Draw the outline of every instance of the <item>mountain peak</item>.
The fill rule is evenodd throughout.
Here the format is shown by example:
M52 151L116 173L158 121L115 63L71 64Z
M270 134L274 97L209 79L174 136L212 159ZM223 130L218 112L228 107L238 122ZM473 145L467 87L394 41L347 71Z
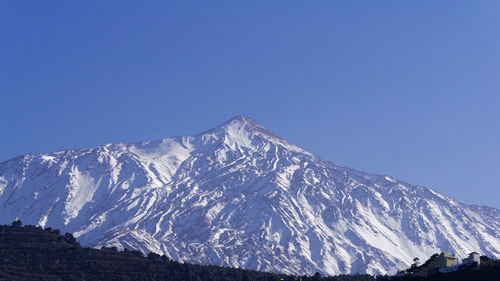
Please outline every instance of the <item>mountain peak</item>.
M247 116L237 115L218 126L200 134L202 135L209 134L222 136L229 141L229 143L237 142L241 145L247 146L251 146L251 139L256 137L265 141L270 142L283 147L287 149L311 155L313 155L299 147L289 142L285 139L275 134L275 133L259 124Z
M201 135L168 138L158 141L112 147L102 146L91 153L86 149L41 155L32 155L0 163L0 223L9 223L19 218L25 223L56 228L72 233L84 246L125 248L167 255L172 259L184 262L240 267L249 269L309 275L319 272L326 274L353 273L386 274L408 266L414 257L424 258L441 251L453 252L462 257L473 251L496 257L500 257L500 209L472 207L459 203L431 190L411 185L389 177L378 176L334 165L285 141L247 117L236 116L223 124Z
M218 127L222 129L226 132L231 134L243 132L258 136L268 140L272 140L277 141L281 143L288 143L287 141L270 130L266 128L259 124L249 117L241 115L235 116Z
M237 115L225 122L220 126L218 127L226 128L226 129L230 127L238 127L243 128L248 130L249 129L257 127L263 127L250 118L246 116L241 115Z
M287 142L284 139L278 136L268 129L262 126L250 118L246 116L241 115L237 115L232 118L218 126L202 133L202 134L211 133L222 132L230 134L238 134L243 133L255 135L268 139L274 139Z
M246 123L251 122L255 123L255 121L254 121L249 117L242 115L237 115L235 116L228 121L229 122L237 122Z

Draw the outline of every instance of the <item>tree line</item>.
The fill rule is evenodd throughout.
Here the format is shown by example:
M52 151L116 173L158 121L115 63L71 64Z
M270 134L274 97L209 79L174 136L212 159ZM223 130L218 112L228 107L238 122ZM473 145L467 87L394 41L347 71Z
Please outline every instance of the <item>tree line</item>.
M145 257L141 252L127 249L119 251L114 247L106 247L99 249L82 247L70 232L62 234L60 230L29 225L23 226L21 221L16 221L9 225L0 225L0 280L148 280L175 281L179 280L192 281L218 280L225 281L276 281L280 280L287 281L301 280L306 281L366 281L387 280L387 276L375 276L364 274L329 276L322 276L318 273L312 276L297 276L209 265L201 265L177 262L164 255L160 255L151 252ZM498 265L493 262L491 268L500 269ZM467 279L431 279L435 280L469 280ZM473 279L477 280L496 280L494 279ZM500 276L497 269L496 276ZM488 270L485 274L490 274Z

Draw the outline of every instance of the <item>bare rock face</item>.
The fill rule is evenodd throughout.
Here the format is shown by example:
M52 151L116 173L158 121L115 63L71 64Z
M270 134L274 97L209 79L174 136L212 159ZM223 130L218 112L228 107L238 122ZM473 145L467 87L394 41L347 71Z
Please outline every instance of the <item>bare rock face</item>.
M110 144L92 148L22 156L0 163L0 223L7 224L18 218L24 223L56 228L73 233L84 246L115 246L168 255L174 260L296 274L312 274L317 271L327 274L354 273L385 274L407 267L415 256L424 260L434 253L442 251L453 252L462 257L473 251L500 258L500 211L494 208L466 205L427 188L413 185L385 176L364 173L326 161L290 143L246 117L238 116L220 126L198 135L168 138L159 141L127 144Z

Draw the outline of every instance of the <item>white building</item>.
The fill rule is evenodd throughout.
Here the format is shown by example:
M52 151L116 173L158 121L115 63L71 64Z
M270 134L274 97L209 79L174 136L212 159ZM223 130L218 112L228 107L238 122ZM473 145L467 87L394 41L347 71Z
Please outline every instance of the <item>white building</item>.
M462 260L462 264L470 264L474 262L477 262L477 267L481 266L480 265L480 257L479 253L475 252L473 252L468 255L470 256Z

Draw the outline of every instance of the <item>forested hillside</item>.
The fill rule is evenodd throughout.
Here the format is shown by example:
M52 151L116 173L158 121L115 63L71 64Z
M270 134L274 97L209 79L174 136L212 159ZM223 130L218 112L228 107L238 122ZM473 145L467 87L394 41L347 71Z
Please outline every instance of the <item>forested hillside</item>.
M310 277L301 277L214 266L206 266L175 262L166 257L151 253L146 258L138 251L118 251L114 248L95 249L82 247L70 233L61 234L59 230L48 228L43 229L35 226L22 226L22 222L18 221L8 225L0 225L0 280L184 280L188 281L215 280L299 280L327 280L350 281L370 281L376 279L369 275L344 275L322 279L318 275Z
M483 257L481 261L481 270L468 270L444 274L433 275L426 279L418 277L390 278L386 276L357 275L340 275L332 277L321 277L318 273L313 276L299 276L285 275L216 266L207 266L176 262L167 257L151 253L144 257L141 252L127 250L119 251L115 248L107 248L97 249L81 247L71 233L61 234L59 230L28 225L24 227L19 220L9 225L0 225L0 280L184 280L188 281L215 280L257 280L279 280L288 281L297 280L310 281L314 280L339 281L412 280L447 281L455 280L460 281L464 280L487 281L500 280L500 262Z

